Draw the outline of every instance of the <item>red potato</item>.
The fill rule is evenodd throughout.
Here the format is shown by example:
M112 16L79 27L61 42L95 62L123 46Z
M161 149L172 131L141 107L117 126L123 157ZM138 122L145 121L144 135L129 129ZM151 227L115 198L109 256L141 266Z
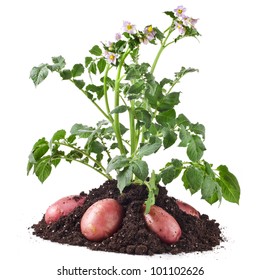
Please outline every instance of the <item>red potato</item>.
M123 218L123 208L115 199L107 198L106 199L100 200L91 205L84 214L81 220L81 224L80 225L82 234L89 240L94 241L100 241L105 239L109 237L118 230Z
M182 232L180 227L176 220L167 212L160 207L155 205L152 205L150 211L148 214L144 214L144 217L147 225L150 230L157 234L160 239L166 243L170 244L175 243L180 239Z
M179 209L188 214L194 216L198 218L200 218L200 213L194 208L190 205L182 201L178 200L176 200L177 206L178 204Z
M48 224L55 222L60 218L67 215L75 209L76 207L81 206L84 204L86 197L87 196L83 196L71 195L60 199L48 207L48 208L45 214L45 222Z

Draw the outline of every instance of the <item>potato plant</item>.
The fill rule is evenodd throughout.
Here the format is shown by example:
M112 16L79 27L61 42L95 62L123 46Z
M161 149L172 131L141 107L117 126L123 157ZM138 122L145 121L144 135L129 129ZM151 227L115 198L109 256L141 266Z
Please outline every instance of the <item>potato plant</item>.
M186 15L186 10L183 6L179 6L175 9L164 13L168 20L169 24L161 29L150 24L140 29L130 22L124 20L121 33L116 33L114 40L96 45L89 49L89 53L82 62L69 67L62 56L52 57L52 63L43 63L31 69L30 77L36 86L43 82L50 73L56 73L62 80L73 84L86 99L90 106L94 106L102 118L95 126L76 122L67 133L63 128L55 132L49 141L44 136L35 143L29 156L27 172L32 171L42 183L48 178L54 167L58 166L61 160L83 164L108 179L116 179L118 187L121 193L127 185L133 184L146 186L148 191L148 197L145 203L145 216L153 209L146 221L150 219L154 212L160 211L154 206L158 192L158 184L168 185L180 175L184 186L192 195L201 191L201 198L212 204L223 199L230 202L239 203L240 193L240 186L234 174L230 172L226 165L220 165L216 167L203 158L205 148L205 128L203 124L192 120L192 116L188 116L177 112L176 108L180 102L181 94L175 87L188 74L199 71L195 68L184 66L177 70L172 66L172 76L158 80L155 75L157 66L164 50L189 37L197 38L201 35L196 28L197 19ZM158 170L151 170L147 158L155 152L161 162L160 152L167 149L170 157ZM150 62L140 62L140 48L146 48L146 44L152 44L156 54ZM186 150L186 159L179 159L174 156L175 147ZM198 212L179 202L180 209L198 217ZM93 218L93 222L99 231L99 222ZM87 232L88 228L82 221L83 232ZM124 114L128 121L122 122L122 116ZM177 229L177 225L172 222L173 228ZM178 239L179 229L174 238ZM109 234L114 230L108 229Z

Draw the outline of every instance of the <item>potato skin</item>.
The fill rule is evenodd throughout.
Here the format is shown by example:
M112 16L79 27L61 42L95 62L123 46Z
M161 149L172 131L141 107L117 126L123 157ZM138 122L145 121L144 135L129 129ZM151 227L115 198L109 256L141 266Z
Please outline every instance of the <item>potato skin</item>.
M87 196L83 196L72 195L61 198L57 201L48 207L45 214L45 223L50 224L59 220L62 216L66 216L67 215L75 209L76 207L81 206L84 204L86 197Z
M109 237L118 230L122 221L123 217L123 209L121 205L115 199L107 198L98 201L91 205L86 211L82 217L80 226L82 234L90 241L100 241L105 239Z
M148 228L152 231L157 234L160 239L166 243L171 244L175 243L180 239L182 232L180 227L176 220L170 214L160 207L155 205L152 205L150 211L148 214L144 214L144 218Z
M176 204L178 205L179 209L186 213L195 217L200 218L200 214L195 208L188 204L182 201L178 200L176 200Z

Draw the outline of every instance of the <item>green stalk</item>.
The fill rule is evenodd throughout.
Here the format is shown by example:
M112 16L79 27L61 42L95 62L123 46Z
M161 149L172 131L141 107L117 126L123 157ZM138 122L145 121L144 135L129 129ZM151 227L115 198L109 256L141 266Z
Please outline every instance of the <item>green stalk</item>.
M151 74L155 73L154 72L160 57L162 53L167 46L167 40L168 40L170 36L173 31L173 30L170 25L170 27L165 30L165 32L168 32L166 36L162 42L159 50L155 58L151 68ZM146 129L144 127L142 130L142 135L141 142L143 143L145 141L144 137L144 133ZM149 106L147 100L145 103L145 107L147 110Z
M83 89L80 89L80 90L84 95L88 97L88 98L97 109L101 112L103 116L105 116L106 119L111 122L111 120L109 116L110 115L107 115L104 111L95 101L90 99L87 94ZM74 84L73 80L71 78L70 81Z
M103 85L104 93L105 100L106 110L111 122L113 123L113 118L110 113L111 112L108 99L107 86L107 79L108 73L110 69L110 65L108 64L107 64L104 75Z
M61 159L70 160L70 161L72 160L76 162L78 162L87 166L94 170L103 176L110 180L113 178L108 174L104 173L101 171L92 166L91 165L80 160L74 159L69 158L65 156L60 156Z
M167 46L166 44L169 37L173 31L170 27L168 30L167 28L168 33L166 37L164 39L161 44L161 46L156 56L151 68L151 74L153 74L157 65L159 59L163 51Z
M135 126L134 111L135 107L134 104L134 100L131 100L130 103L131 104L131 108L129 110L130 129L130 135L131 151L131 155L134 155L136 148L136 137Z
M120 92L120 87L121 73L122 67L126 58L130 52L130 49L128 49L122 56L118 67L117 74L115 82L115 92L114 107L115 107L119 106ZM113 126L116 136L118 144L119 150L120 148L120 152L123 156L125 154L125 150L122 139L121 135L119 118L119 114L117 113L114 114L114 119Z
M97 165L105 172L106 172L106 170L103 165L91 156L83 151L79 149L74 146L63 142L59 142L59 145L65 146L77 151L87 157L91 160Z

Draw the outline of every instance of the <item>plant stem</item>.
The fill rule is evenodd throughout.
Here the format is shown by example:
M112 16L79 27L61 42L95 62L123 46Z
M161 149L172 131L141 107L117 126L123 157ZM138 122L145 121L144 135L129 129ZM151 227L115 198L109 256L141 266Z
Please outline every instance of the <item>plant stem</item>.
M163 51L167 46L166 44L169 37L173 31L172 27L171 26L167 28L164 33L167 32L168 32L166 36L162 42L161 41L161 46L155 58L151 68L151 74L155 73L154 72L160 57ZM144 127L142 130L142 135L141 142L143 143L145 139L144 138L144 133L146 130ZM145 109L148 109L149 106L147 100L145 103Z
M134 155L136 148L136 139L135 124L134 113L135 107L134 100L132 100L130 101L131 107L129 110L129 114L130 128L130 135L131 151L131 155Z
M87 157L100 167L105 173L106 171L106 170L103 165L91 156L83 151L79 149L74 146L63 142L59 142L59 145L62 145L70 148L77 151L78 152L82 154Z
M120 92L120 87L121 73L122 67L127 56L130 52L130 49L127 49L125 53L122 56L118 67L117 74L115 82L115 92L114 107L115 107L119 106ZM114 114L114 119L113 126L116 136L120 152L122 155L125 154L125 150L122 139L121 135L119 118L119 114L117 113Z
M109 174L103 173L103 172L99 170L87 163L77 159L72 159L68 157L64 156L62 156L59 158L71 161L74 160L72 161L78 162L87 166L94 170L108 179L111 180L112 178Z
M169 37L173 31L172 28L169 28L167 29L168 33L164 39L161 44L161 46L156 56L151 68L151 74L153 74L159 59L163 51L167 46L166 44Z
M110 119L110 121L112 124L114 120L113 119L112 115L110 113L111 111L110 110L108 98L107 89L107 79L108 73L110 69L110 65L108 64L107 64L104 75L103 85L104 93L105 100L106 110L108 115Z
M86 97L87 95L87 97L94 105L105 117L108 121L109 120L110 123L111 121L111 120L109 116L110 115L107 115L101 107L93 100L89 98L86 92L82 89L79 90L82 92ZM72 79L69 80L75 85Z

